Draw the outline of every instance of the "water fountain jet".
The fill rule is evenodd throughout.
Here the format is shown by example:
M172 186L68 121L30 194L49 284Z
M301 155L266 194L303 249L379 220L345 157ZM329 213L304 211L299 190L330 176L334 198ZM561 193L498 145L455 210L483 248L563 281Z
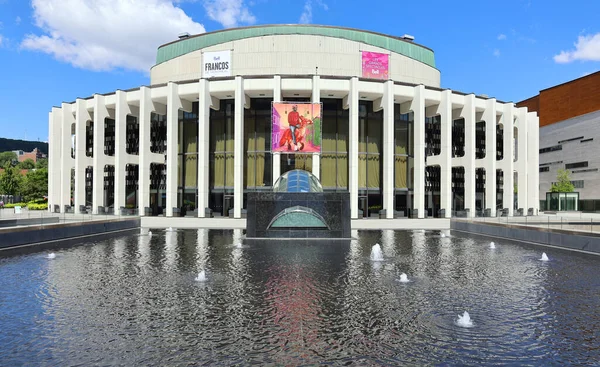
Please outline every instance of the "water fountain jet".
M541 259L539 260L544 261L549 261L549 259L545 252L542 255Z
M399 282L404 283L408 283L409 281L409 280L406 274L404 273L403 272L400 276L400 279L396 280Z
M494 242L492 242L494 241L490 242L490 247L489 245L490 249L495 249L496 247Z
M201 270L203 271L200 271L195 279L195 281L200 282L206 282L207 280L207 279L206 275L205 270Z
M473 327L473 323L468 312L466 310L461 317L461 315L458 315L458 318L455 323L456 323L457 326L468 328Z
M370 258L373 261L382 261L384 260L381 248L379 244L378 243L373 246L371 251Z
M57 256L56 255L55 253L51 253L47 255L47 258L49 259L53 259Z

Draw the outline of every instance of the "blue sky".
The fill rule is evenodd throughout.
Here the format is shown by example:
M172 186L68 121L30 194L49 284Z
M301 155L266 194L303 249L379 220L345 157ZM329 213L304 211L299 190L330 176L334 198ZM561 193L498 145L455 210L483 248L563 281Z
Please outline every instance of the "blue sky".
M442 87L460 91L492 96L504 101L519 101L534 95L540 90L600 70L600 0L558 1L554 0L458 1L440 1L276 0L0 0L0 137L46 141L48 134L48 112L63 101L149 84L149 68L153 63L156 49L159 45L175 39L178 33L186 31L192 34L245 25L304 23L346 26L394 35L412 34L416 42L434 50L437 66L441 73Z

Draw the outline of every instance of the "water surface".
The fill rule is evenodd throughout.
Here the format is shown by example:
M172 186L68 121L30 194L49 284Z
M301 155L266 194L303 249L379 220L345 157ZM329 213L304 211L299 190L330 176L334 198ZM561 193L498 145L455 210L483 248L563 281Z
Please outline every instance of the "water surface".
M357 365L600 365L600 257L494 239L497 249L489 249L490 239L440 231L362 231L353 233L357 240L308 244L291 241L247 242L240 231L180 230L172 233L154 229L152 236L131 235L73 247L52 250L57 257L48 260L49 251L0 256L0 366L186 365ZM467 310L474 324L471 328L458 327L455 320ZM370 260L371 247L379 242L385 260L375 262ZM194 281L201 270L206 271L206 282ZM550 262L539 261L542 252L547 252ZM406 272L410 283L396 281Z

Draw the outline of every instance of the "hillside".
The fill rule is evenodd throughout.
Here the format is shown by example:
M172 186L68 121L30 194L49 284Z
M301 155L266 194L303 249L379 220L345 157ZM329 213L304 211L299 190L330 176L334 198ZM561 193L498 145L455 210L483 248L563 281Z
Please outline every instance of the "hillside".
M30 141L10 139L4 138L0 138L0 152L10 151L17 150L22 150L25 152L31 152L35 148L46 154L48 153L48 143L37 141Z

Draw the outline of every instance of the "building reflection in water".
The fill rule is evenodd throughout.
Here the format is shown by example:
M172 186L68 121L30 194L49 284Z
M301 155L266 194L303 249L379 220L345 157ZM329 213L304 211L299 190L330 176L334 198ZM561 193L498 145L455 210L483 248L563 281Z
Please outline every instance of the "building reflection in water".
M300 358L309 358L309 349L319 348L319 329L321 309L319 296L316 290L316 285L308 270L300 264L283 266L274 266L268 269L269 277L265 285L266 302L270 303L272 322L276 329L273 334L272 344L278 345L282 352L281 356L290 360L281 360L283 364L294 360L293 356Z

